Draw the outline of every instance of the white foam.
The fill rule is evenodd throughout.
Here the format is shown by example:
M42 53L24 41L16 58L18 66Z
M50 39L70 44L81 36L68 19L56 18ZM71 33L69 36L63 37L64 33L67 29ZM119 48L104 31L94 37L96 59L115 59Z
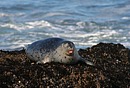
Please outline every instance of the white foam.
M0 17L9 16L9 14L4 13L0 13Z
M11 14L7 13L0 13L0 17L7 17L12 18L18 16L22 16L26 14L24 13L17 13L13 14L9 13Z
M37 27L41 28L44 27L48 27L52 25L48 22L43 20L39 21L29 22L24 23L27 25L31 27L32 28Z
M49 22L42 20L40 21L29 22L21 23L10 23L0 24L0 27L3 27L12 28L16 30L20 31L28 29L39 28L52 26L51 25Z
M129 20L130 18L130 17L122 17L123 20Z
M49 12L51 13L44 14L43 18L44 16L44 18L47 17L60 16L64 16L65 14L65 16L69 14L65 13L57 12Z

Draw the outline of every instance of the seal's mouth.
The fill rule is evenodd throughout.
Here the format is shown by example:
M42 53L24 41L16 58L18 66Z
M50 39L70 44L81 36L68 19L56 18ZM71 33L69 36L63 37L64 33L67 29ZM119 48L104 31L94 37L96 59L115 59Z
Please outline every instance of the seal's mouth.
M72 48L70 51L69 49L66 53L66 55L71 56L74 54L74 50Z

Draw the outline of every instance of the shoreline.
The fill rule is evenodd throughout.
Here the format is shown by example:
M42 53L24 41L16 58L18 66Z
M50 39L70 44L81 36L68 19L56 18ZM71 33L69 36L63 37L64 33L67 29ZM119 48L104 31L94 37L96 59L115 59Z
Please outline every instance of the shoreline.
M0 69L1 67L0 76L0 85L2 88L7 87L7 88L18 87L25 87L23 88L32 87L37 87L41 88L46 87L72 87L81 88L92 87L97 88L108 87L112 87L129 88L130 86L130 58L130 49L126 48L122 45L121 44L105 43L99 43L99 44L89 47L85 49L79 49L79 54L84 58L86 58L91 61L95 64L95 67L87 65L83 63L79 63L72 65L68 65L57 63L55 63L37 64L29 59L27 57L24 50L14 51L8 51L0 50Z

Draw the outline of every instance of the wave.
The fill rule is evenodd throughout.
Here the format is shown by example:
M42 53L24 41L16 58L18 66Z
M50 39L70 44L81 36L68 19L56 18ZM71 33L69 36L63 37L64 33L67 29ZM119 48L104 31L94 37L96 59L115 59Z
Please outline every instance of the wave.
M12 28L19 31L24 30L36 28L39 28L48 27L52 25L46 21L43 20L41 21L28 22L22 23L10 23L0 24L0 27Z

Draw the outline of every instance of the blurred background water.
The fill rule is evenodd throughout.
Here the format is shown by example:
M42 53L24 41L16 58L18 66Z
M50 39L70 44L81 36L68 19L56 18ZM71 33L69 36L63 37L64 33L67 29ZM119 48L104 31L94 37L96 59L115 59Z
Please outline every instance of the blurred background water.
M17 48L22 47L31 43L38 40L47 38L52 37L60 37L74 42L77 48L85 48L96 44L100 42L111 43L120 43L124 45L129 48L130 48L130 0L1 0L0 3L0 49L13 49Z

